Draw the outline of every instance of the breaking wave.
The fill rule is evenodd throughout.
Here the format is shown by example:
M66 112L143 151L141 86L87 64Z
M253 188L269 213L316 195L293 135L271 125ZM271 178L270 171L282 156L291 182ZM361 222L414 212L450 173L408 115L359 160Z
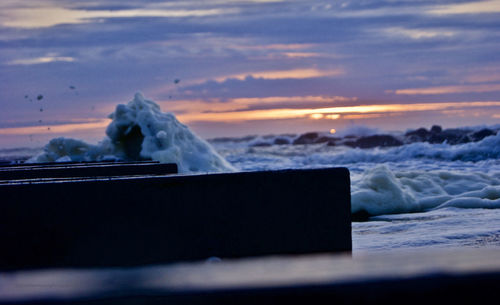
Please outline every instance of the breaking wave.
M154 160L166 163L176 163L180 173L193 172L212 172L233 171L234 167L216 152L211 145L196 135L185 125L179 122L173 114L161 112L160 107L153 102L144 98L141 93L137 93L132 101L126 105L122 104L117 106L115 112L110 115L112 121L106 129L106 138L97 145L92 145L80 140L68 138L55 138L46 145L41 153L31 158L27 162L92 161L117 160Z

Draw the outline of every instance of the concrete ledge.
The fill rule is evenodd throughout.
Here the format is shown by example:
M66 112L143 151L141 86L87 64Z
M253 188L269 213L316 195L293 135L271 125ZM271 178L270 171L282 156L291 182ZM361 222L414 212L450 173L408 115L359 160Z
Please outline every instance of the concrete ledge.
M351 251L350 185L348 169L343 168L327 169L274 171L200 175L122 178L85 180L39 181L35 183L20 183L0 184L1 203L0 208L0 269L6 270L35 268L132 266L165 263L182 260L195 260L210 257L240 257L275 254L294 254Z
M121 165L134 164L159 164L159 161L149 160L144 160L142 161L76 161L52 162L34 163L30 163L22 162L18 163L10 161L0 161L0 169L1 170L12 168L24 168L41 167L64 166L79 166L98 165L121 164Z
M229 260L213 263L202 262L175 264L145 268L74 270L53 270L5 273L0 278L0 304L69 304L73 305L180 304L420 304L497 304L497 289L500 278L500 258L496 249L467 251L453 250L404 253L399 252L359 256L318 255L256 258L251 259Z
M157 175L176 174L178 171L176 164L160 164L148 162L125 163L99 162L91 163L63 163L41 164L28 164L0 167L0 183L11 180L49 178L105 177L116 176L147 175Z

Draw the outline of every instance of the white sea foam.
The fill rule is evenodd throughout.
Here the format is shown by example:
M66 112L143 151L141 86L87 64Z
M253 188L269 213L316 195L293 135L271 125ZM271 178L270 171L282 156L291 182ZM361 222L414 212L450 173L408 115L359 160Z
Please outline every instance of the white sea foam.
M393 171L384 165L378 165L364 173L359 181L353 184L352 191L352 212L366 211L371 215L377 215L414 212L418 212L447 207L474 208L500 208L500 174L486 174L479 172L461 172L437 170L439 171L432 171L410 170L406 171Z
M233 167L222 157L204 140L195 135L188 127L178 121L173 114L161 112L160 107L153 102L144 98L141 93L137 93L132 101L126 105L122 104L117 106L115 112L110 115L112 121L106 131L107 137L97 145L92 145L76 139L58 138L51 140L44 148L43 152L32 158L27 162L51 162L65 160L79 161L108 160L116 159L123 160L132 160L151 159L166 163L177 163L180 172L210 172L233 171Z
M456 145L420 143L407 144L399 147L366 149L352 148L341 146L328 146L323 144L307 145L274 145L266 147L235 148L217 144L224 156L238 168L244 170L260 170L294 168L310 168L344 166L350 170L352 185L352 212L364 211L371 215L377 215L427 211L449 207L470 208L500 208L500 135L485 138L479 142Z

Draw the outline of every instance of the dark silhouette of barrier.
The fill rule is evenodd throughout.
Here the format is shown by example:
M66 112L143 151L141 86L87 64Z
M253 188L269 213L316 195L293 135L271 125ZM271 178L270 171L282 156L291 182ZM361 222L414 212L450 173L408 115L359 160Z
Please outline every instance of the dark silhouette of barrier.
M93 179L80 179L22 180L0 184L0 246L0 269L7 270L36 268L132 266L165 263L182 260L196 260L211 257L240 257L277 254L297 254L351 251L350 183L348 170L344 168L294 170L216 174L101 178Z
M0 166L0 183L10 180L50 178L66 178L89 177L129 176L136 175L159 175L174 174L178 172L177 164L162 164L155 162L84 162L80 163L22 164L17 164L5 166Z
M314 255L294 257L270 257L235 260L224 260L214 263L201 262L177 264L144 268L76 270L53 270L18 272L0 277L0 304L75 305L119 305L142 304L154 305L173 304L287 304L486 304L497 304L498 285L500 278L500 258L496 249L478 249L471 251L453 249L445 251L430 250L426 251L367 254L351 257L332 255Z

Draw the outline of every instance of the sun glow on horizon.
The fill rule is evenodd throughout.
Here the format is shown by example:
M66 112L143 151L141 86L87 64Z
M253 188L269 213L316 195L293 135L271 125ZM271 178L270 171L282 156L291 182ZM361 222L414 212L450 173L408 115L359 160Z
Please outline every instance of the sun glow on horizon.
M308 117L315 120L324 119L340 119L344 115L348 116L357 115L381 115L385 113L402 113L424 111L438 111L467 108L480 107L496 107L500 106L500 101L476 101L474 102L455 102L433 103L395 104L363 105L355 106L347 106L320 108L308 108L294 109L290 108L266 109L219 112L207 112L179 114L178 118L185 122L201 121L208 122L224 122L247 121L293 119Z
M475 101L473 102L418 103L410 104L388 104L345 106L314 108L301 108L297 109L291 108L258 109L237 111L233 110L215 112L197 112L193 109L186 113L177 113L177 117L181 122L189 124L198 122L215 123L237 123L249 121L308 119L312 121L337 120L368 119L387 117L396 117L408 113L415 112L438 111L445 114L461 116L465 113L471 115L471 109L483 107L500 107L500 101ZM41 126L10 127L0 128L0 135L31 135L51 133L57 135L95 130L104 130L109 123L110 119L82 119L78 122L62 124L49 124ZM490 117L496 118L500 117L497 110ZM329 131L334 134L335 129ZM276 102L281 99L276 97Z

